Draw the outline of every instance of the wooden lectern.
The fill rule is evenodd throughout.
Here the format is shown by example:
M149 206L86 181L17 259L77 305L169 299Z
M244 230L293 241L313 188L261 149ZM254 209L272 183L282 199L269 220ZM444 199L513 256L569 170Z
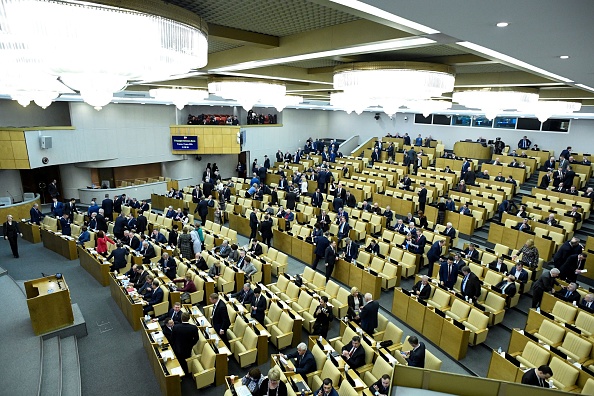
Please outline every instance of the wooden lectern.
M45 277L25 282L27 302L32 325L35 334L39 335L74 324L74 320L69 290L63 278L59 280L54 275Z

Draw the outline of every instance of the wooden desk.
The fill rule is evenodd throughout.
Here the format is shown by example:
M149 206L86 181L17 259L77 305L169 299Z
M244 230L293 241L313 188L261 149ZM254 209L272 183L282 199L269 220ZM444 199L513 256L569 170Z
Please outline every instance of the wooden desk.
M539 256L546 261L550 260L554 252L555 244L549 237L545 238L513 229L507 228L503 225L495 222L491 222L489 231L488 240L489 242L502 244L511 248L512 249L520 249L525 243L527 239L533 239L536 246L539 252Z
M141 327L141 318L143 318L143 307L141 303L136 304L121 285L119 281L115 278L113 273L110 273L110 289L112 297L132 327L134 331L138 331Z
M350 287L356 287L360 290L363 290L370 293L374 296L381 296L381 291L382 279L378 274L377 276L360 267L347 262L341 258L336 262L333 274L333 278L334 278Z
M407 321L406 320L410 298L410 297L403 293L401 288L398 287L394 289L394 294L392 308L391 312L398 318L403 321Z
M422 332L424 336L438 346L441 340L441 335L443 328L443 324L444 318L438 315L432 307L426 307L423 328Z
M35 244L41 242L41 228L39 225L28 222L19 222L19 229L23 235L23 239Z
M249 236L251 232L249 225L249 219L244 216L239 215L232 212L229 216L229 228L235 230L239 234L245 236Z
M67 285L64 279L59 280L54 276L49 276L24 282L28 308L32 326L35 334L39 335L74 324L74 320L69 290Z
M471 158L483 160L487 160L491 158L492 152L492 146L484 146L480 142L463 141L459 141L454 144L453 153L458 157Z
M160 348L154 341L151 336L152 331L145 328L142 334L142 341L152 369L163 395L170 396L182 396L180 378L186 374L182 372L180 373L181 367L176 357L172 360L163 361L161 353L174 353L170 345L164 349ZM139 326L143 326L144 322L141 317Z
M74 238L65 236L59 235L50 231L45 230L41 230L43 244L45 248L49 249L61 255L69 260L75 260L78 256L76 241Z
M423 333L426 312L427 310L426 306L420 303L415 299L409 297L408 311L407 312L406 323L408 324L416 330L421 333Z
M470 331L458 328L454 323L446 319L443 319L443 324L439 346L442 349L456 360L463 359L466 355L469 342Z
M494 350L492 350L491 358L487 375L487 378L490 378L498 380L513 382L520 382L522 377L524 373L521 369L502 356Z
M88 272L104 287L109 285L109 276L110 268L111 264L108 262L104 264L105 258L97 253L92 254L89 250L79 246L78 248L80 264L84 269Z

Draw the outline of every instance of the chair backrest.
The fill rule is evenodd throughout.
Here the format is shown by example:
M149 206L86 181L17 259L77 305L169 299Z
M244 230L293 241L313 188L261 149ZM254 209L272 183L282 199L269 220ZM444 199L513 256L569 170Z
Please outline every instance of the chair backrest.
M379 273L380 272L382 272L385 262L381 259L378 257L374 257L371 262L370 268Z
M267 314L268 318L273 322L278 322L280 319L281 315L283 311L279 305L275 303L271 303Z
M325 276L320 273L316 272L313 283L317 288L321 288L322 290L325 286L326 282Z
M315 360L317 368L322 367L327 359L327 355L326 355L325 351L320 348L316 342L311 350Z
M574 367L568 363L555 356L553 356L549 364L549 366L553 372L553 382L556 387L563 389L571 386L575 384L579 375L579 370Z
M283 276L279 276L277 281L276 286L279 290L283 292L287 290L288 285L291 283L289 279L287 277Z
M594 393L594 378L588 378L582 390L581 394L586 395L593 395Z
M434 294L431 300L439 306L441 307L446 306L448 306L450 301L451 295L445 291L440 289L436 289Z
M268 258L273 261L276 260L277 254L278 254L278 250L274 248L269 248L267 255Z
M471 309L470 314L468 318L468 322L478 329L486 329L488 325L489 320L489 316L488 316L484 314L480 311L476 309Z
M287 289L285 294L291 299L297 299L299 295L300 289L295 283L291 282L288 285Z
M577 335L572 332L568 332L565 337L563 341L562 347L568 356L578 361L586 357L590 354L592 347L592 343L589 341L584 339Z
M382 377L385 374L389 374L392 378L392 374L394 369L392 365L382 357L378 357L375 362L373 367L371 371L371 373L374 377L378 379Z
M325 292L333 298L337 296L339 291L340 287L337 283L331 280L327 283L325 290Z
M341 374L338 368L329 360L324 360L326 361L322 362L323 366L320 377L321 379L330 378L332 381L332 383L337 385L340 381ZM321 366L316 366L319 367Z
M310 294L305 292L301 292L298 299L297 304L303 308L308 310L310 306L313 299L314 298Z
M522 357L529 362L535 367L539 367L540 366L548 363L550 357L550 353L546 350L532 341L527 342L525 347L521 354Z
M484 305L488 306L494 310L497 311L503 310L505 307L506 299L494 293L488 293L485 301Z
M277 326L281 331L284 335L285 334L293 331L294 319L291 318L286 312L282 312Z
M248 350L257 348L258 339L258 335L250 328L248 327L245 332L243 338L242 343L245 347Z
M302 276L304 280L309 281L307 282L312 282L316 273L311 267L307 266L304 268L304 272Z
M458 299L455 299L451 307L450 311L460 318L468 318L469 313L471 308L471 306L465 303Z
M577 314L578 309L573 306L560 301L557 301L553 307L552 312L551 312L554 317L561 320L565 322L573 322Z
M581 330L584 331L584 330L591 334L594 332L594 315L593 315L586 313L588 312L580 311L577 316L575 322L575 326Z
M200 356L200 363L204 369L213 368L214 368L215 365L216 355L214 351L210 345L206 344L205 344L202 350L202 352Z
M565 334L564 328L552 322L544 319L539 328L538 333L549 340L554 344L557 344L561 342Z
M502 281L503 279L503 275L499 273L494 271L488 270L485 275L484 279L484 283L490 285L496 285Z
M402 341L403 331L399 328L393 323L389 322L386 327L386 329L383 336L383 340L392 340L394 344L398 344Z

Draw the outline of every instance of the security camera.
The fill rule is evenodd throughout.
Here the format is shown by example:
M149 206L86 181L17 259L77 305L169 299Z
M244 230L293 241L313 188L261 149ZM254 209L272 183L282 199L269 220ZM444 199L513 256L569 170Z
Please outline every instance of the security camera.
M405 115L404 120L407 121L408 119L407 115L406 117Z
M376 119L374 120L379 120L380 118L380 114L378 113L376 113L374 117Z

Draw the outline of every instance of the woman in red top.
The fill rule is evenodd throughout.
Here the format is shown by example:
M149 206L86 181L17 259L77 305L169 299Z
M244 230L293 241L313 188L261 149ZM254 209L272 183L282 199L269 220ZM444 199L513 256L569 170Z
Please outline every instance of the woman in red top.
M96 244L96 252L102 255L106 255L108 250L107 244L108 242L115 245L115 242L107 236L105 234L103 231L99 230L97 233Z
M187 303L191 302L190 296L189 294L198 291L193 280L193 276L191 272L186 272L185 278L177 278L172 281L175 282L184 282L184 287L176 289L178 292L182 292L181 296L182 302Z

